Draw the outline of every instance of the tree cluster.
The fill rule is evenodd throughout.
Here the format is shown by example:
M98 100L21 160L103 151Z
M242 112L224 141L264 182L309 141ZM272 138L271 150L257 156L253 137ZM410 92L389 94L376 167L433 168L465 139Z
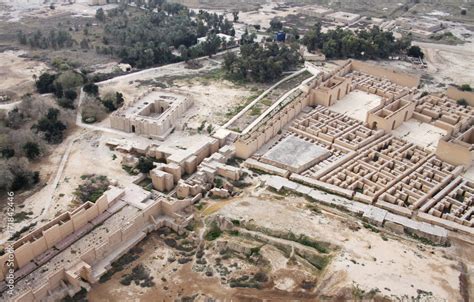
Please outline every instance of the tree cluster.
M34 129L42 134L47 142L51 144L58 144L62 142L64 133L67 127L63 122L59 120L60 111L54 108L50 108L45 116L40 119L37 124L34 125L33 128Z
M105 118L107 114L116 110L123 105L125 100L123 94L119 92L115 91L108 91L104 93L103 92L101 97L99 93L99 87L93 83L89 83L84 85L83 89L86 94L84 101L81 107L82 118L83 122L88 123L93 123L101 120Z
M293 69L300 63L301 58L296 45L290 47L272 42L261 45L246 38L242 42L240 56L237 56L234 52L229 52L225 54L223 67L229 77L238 80L248 80L260 82L268 82L280 78L283 72Z
M196 17L197 21L197 33L198 37L203 37L207 35L207 33L215 34L218 33L223 33L231 36L235 36L235 30L233 26L233 23L223 16L216 13L210 13L201 9Z
M55 144L61 142L63 138L63 133L66 128L65 120L72 118L72 112L53 108L45 101L30 94L27 94L22 97L22 101L7 113L0 110L0 190L16 190L28 189L39 181L39 173L31 169L29 162L35 161L47 154L49 149L48 144Z
M307 47L309 51L319 50L328 58L350 58L373 59L379 58L384 59L390 56L403 53L410 47L411 42L408 38L403 38L399 40L395 39L391 32L384 31L376 26L369 30L353 31L340 28L330 30L326 33L321 32L321 23L317 23L313 28L308 31L302 39L302 43Z
M117 9L110 13L105 22L103 41L104 46L95 48L98 53L118 56L124 62L140 68L171 63L195 58L201 55L213 55L221 45L221 41L215 34L220 33L234 35L235 31L232 23L221 15L201 11L196 15L184 6L163 1L152 1L147 5L150 9L145 11L143 15L130 16L125 9ZM209 42L196 46L198 37L206 37ZM181 56L174 55L173 49L180 49Z
M70 47L74 45L74 40L69 32L61 29L59 30L52 29L47 35L39 30L32 33L25 33L20 30L18 33L18 40L20 44L24 45L28 45L33 48L38 48L45 49L50 48L57 49Z
M81 86L85 80L83 75L71 70L67 70L57 74L51 74L47 72L40 75L35 84L38 92L41 93L53 93L57 97L57 101L60 106L69 109L74 109L74 101L77 97L77 87Z
M112 112L116 110L122 106L124 102L123 94L119 92L109 92L105 94L101 100L102 104L106 108L108 112Z
M38 171L31 171L28 167L28 161L24 158L15 158L17 157L6 160L0 160L0 190L8 190L17 191L22 189L26 189L39 182L40 176Z

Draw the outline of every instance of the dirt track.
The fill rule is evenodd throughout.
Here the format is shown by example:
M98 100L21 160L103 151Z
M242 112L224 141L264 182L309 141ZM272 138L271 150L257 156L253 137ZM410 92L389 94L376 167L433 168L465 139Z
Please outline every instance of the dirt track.
M439 82L462 84L467 83L473 86L474 82L474 43L468 43L456 46L430 43L415 42L415 44L420 46L425 53L425 58L428 64L428 72Z

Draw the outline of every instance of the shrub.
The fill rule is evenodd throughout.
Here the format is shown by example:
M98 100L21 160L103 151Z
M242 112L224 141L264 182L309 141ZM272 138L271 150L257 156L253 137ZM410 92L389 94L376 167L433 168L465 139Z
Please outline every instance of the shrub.
M56 78L56 75L47 73L42 73L36 82L36 87L39 93L49 93L54 92L55 88L53 84Z
M222 233L222 232L219 227L218 227L216 222L213 222L211 225L211 226L210 230L206 233L205 238L206 240L211 241L215 240L215 239L219 238Z
M122 106L124 102L123 94L119 92L110 92L106 93L102 100L102 105L106 108L108 112L112 112L116 110Z
M77 97L77 92L75 90L69 89L65 91L64 92L64 96L66 99L74 101Z
M424 58L424 54L421 49L420 47L415 45L416 46L411 46L407 51L407 55L409 56L418 58L418 57L422 59Z
M0 153L1 153L2 158L6 158L7 159L13 157L15 154L15 150L9 147L4 147L6 148L1 149Z
M97 175L93 174L84 175L80 178L84 180L78 187L74 193L83 203L88 201L95 202L108 188L110 183L106 176Z
M59 110L54 108L50 108L45 116L39 120L37 124L35 124L32 128L38 131L43 133L46 141L52 144L57 144L63 141L63 131L67 128L65 124L58 120L60 112Z
M154 163L152 159L145 157L140 157L136 168L142 173L147 174L154 168Z
M468 106L468 102L464 99L459 99L458 101L457 99L457 104L460 106L466 107Z
M96 84L92 83L87 83L83 88L84 92L88 93L86 94L97 96L99 92L99 88Z
M37 158L40 154L40 149L38 144L34 142L27 142L22 147L24 151L27 158L31 160L33 160Z
M66 98L61 98L57 100L57 104L62 107L66 109L73 109L75 108L74 104L74 100L73 100Z

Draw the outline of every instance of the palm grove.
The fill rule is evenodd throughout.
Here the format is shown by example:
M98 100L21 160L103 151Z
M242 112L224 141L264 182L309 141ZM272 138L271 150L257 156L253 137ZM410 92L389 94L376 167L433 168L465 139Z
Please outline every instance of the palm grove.
M44 33L40 30L30 33L18 32L18 39L21 44L28 45L33 48L51 48L55 49L79 46L83 49L88 49L94 47L97 53L119 57L124 63L128 63L137 68L143 68L191 59L206 55L212 56L220 49L226 49L229 41L222 40L216 35L220 33L232 36L236 35L232 23L222 15L205 11L193 12L183 5L161 1L150 1L146 7L137 11L124 5L106 12L100 7L96 13L96 19L103 30L100 35L100 41L95 41L89 31L91 24L87 23L84 29L84 38L79 42L74 40L70 32L74 33L75 29L71 27L67 30L62 29L58 31L53 29ZM203 43L197 43L200 37L207 37Z
M386 59L392 56L406 53L411 56L424 57L418 46L411 46L411 39L405 36L398 40L394 37L392 32L384 31L376 26L368 30L363 30L354 32L347 29L337 28L323 33L321 23L317 22L303 37L302 42L310 51L320 50L327 58L333 59L344 58L371 59Z

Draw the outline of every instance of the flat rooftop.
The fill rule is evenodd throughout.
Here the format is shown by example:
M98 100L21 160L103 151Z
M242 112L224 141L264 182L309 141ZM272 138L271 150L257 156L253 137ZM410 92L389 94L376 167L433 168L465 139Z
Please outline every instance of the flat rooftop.
M282 166L286 167L292 171L298 173L325 159L331 155L330 151L298 137L290 135L284 139L262 156L263 158L280 164Z
M344 20L348 22L354 21L360 18L360 15L358 14L351 13L339 11L337 12L332 13L328 15L327 16L327 17L342 20Z
M440 139L447 134L445 130L428 123L423 123L414 119L409 120L404 122L397 128L392 131L392 134L397 137L401 138L409 142L425 148L431 151L435 151L439 140Z
M382 98L377 95L358 90L354 90L340 100L336 102L333 106L329 107L330 110L337 112L358 120L364 122L366 121L367 112L376 107L381 103Z

